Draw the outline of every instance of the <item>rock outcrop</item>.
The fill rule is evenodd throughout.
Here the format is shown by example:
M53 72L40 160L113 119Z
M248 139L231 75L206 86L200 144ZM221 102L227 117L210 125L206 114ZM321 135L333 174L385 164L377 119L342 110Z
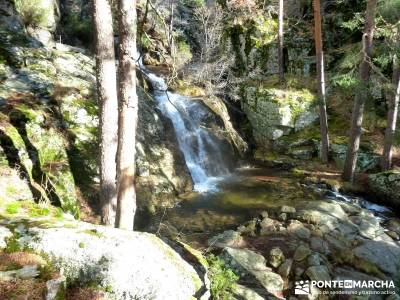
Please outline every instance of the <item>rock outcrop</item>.
M54 218L49 216L36 218L20 216L1 217L1 232L8 232L9 228L12 232L12 236L4 239L5 235L1 236L0 244L5 244L8 252L17 251L21 257L25 250L29 249L29 253L35 253L44 258L43 264L47 265L46 269L58 270L63 277L64 283L60 283L55 279L48 281L47 286L49 293L57 295L57 287L68 284L68 288L75 283L82 287L91 286L106 292L110 299L175 299L189 300L199 291L203 284L193 267L183 260L181 256L156 236L146 233L127 231L76 221L66 216ZM39 278L43 277L38 265L28 265L18 269L0 273L1 280Z
M400 228L398 219L394 218L389 221L382 223L369 211L360 207L357 203L347 203L343 201L324 200L318 201L301 201L294 207L286 206L262 212L259 217L247 223L255 226L243 225L239 226L237 231L229 231L229 236L235 236L235 240L242 241L231 246L226 243L211 244L215 239L219 240L224 236L228 236L228 232L213 239L209 240L210 246L222 248L221 258L240 276L238 292L249 297L244 299L258 299L262 296L266 299L274 299L272 295L279 298L283 295L293 295L295 281L306 280L326 281L339 279L362 280L392 280L394 283L400 274L400 263L398 259L400 252L399 236ZM321 291L313 290L307 299L318 299ZM286 213L286 218L282 218L282 213ZM391 292L395 290L388 288Z
M396 209L398 209L400 202L400 171L396 170L380 173L370 175L368 181L369 187L372 191L374 193L381 197L383 201L392 205Z
M12 4L6 1L1 3L0 46L0 161L3 172L0 181L0 186L15 186L18 192L11 191L3 197L13 199L42 199L60 202L62 207L77 215L79 210L77 199L77 186L86 200L91 199L96 193L96 186L98 179L98 108L94 91L95 81L93 60L83 49L56 43L50 47L45 47L37 40L27 35L22 24L19 15ZM176 201L176 194L192 189L192 181L177 142L171 125L157 110L155 100L140 87L138 91L140 105L137 150L137 189L139 206L153 211L163 199L163 205L170 205Z
M276 87L272 84L271 86L247 86L243 88L243 94L242 109L246 114L252 126L254 137L259 145L263 146L267 146L284 135L286 135L293 131L302 129L314 123L318 117L315 107L315 97L313 93L306 89L294 89L284 90Z

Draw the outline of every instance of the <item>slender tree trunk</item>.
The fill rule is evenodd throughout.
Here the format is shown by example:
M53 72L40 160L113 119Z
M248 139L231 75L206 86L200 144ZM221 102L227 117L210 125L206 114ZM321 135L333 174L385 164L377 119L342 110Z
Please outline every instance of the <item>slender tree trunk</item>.
M136 49L136 0L119 0L118 11L118 20L120 41L119 52L120 57L119 66L119 121L117 162L118 194L117 220L116 226L124 229L133 230L134 216L136 208L135 177L135 152L136 132L138 112L138 100L136 92L136 71L135 67Z
M279 79L280 83L283 83L285 79L284 76L284 66L283 41L283 17L284 11L283 4L283 0L279 0L278 22L278 61L279 75Z
M319 111L321 140L322 144L321 151L321 158L324 163L327 163L329 158L329 145L328 126L328 122L326 104L325 82L324 65L323 45L322 40L322 30L321 19L320 4L320 0L314 0L314 10L315 32L315 41L317 73L318 89Z
M174 50L173 39L173 35L174 17L174 4L173 0L170 0L170 15L169 30L168 37L170 49L172 55L175 56Z
M102 222L107 225L114 226L117 202L116 185L116 164L117 142L116 138L118 129L118 109L116 79L116 72L114 46L114 38L112 24L112 15L110 6L108 0L93 0L93 18L95 41L97 88L98 98L101 106L100 123L101 136L100 151L100 199L102 207Z
M388 102L388 109L387 126L385 134L384 145L384 149L381 164L382 170L387 170L391 168L392 164L392 149L395 133L397 122L398 109L400 96L400 62L395 54L393 61L393 69L392 84L393 86L388 94L387 100ZM400 33L398 33L397 40L397 44L400 45Z
M353 181L355 172L362 129L363 113L364 111L365 101L369 94L368 89L370 73L370 63L372 51L374 28L375 24L374 20L377 3L377 0L368 0L366 12L366 22L362 39L363 51L363 59L361 63L359 72L360 76L361 86L358 90L355 99L352 115L352 119L347 153L342 178L347 181Z

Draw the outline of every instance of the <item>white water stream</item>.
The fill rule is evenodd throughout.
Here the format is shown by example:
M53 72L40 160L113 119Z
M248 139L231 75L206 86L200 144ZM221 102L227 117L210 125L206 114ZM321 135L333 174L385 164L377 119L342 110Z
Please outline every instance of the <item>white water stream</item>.
M199 192L207 192L215 190L217 182L225 175L229 173L229 169L224 162L223 155L220 149L219 141L213 133L204 126L206 120L210 113L201 101L196 100L174 93L168 92L168 87L164 79L158 76L141 66L141 69L144 71L152 85L154 92L154 96L163 115L170 119L173 125L180 149L182 152L194 183L194 189Z

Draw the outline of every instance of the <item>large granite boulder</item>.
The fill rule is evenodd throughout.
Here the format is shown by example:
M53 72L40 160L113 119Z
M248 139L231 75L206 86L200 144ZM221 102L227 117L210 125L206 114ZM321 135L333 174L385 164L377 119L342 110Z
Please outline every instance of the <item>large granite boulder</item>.
M111 294L117 299L180 299L184 300L191 299L202 286L203 284L193 267L183 260L181 256L156 236L151 234L138 232L126 231L108 227L98 226L87 223L75 221L33 220L28 219L23 222L25 229L20 231L14 238L21 249L26 249L45 257L55 269L62 270L67 282L79 282L80 286L95 285ZM8 226L15 224L8 221Z
M253 128L253 134L258 144L263 145L269 145L273 141L293 131L302 129L314 123L318 117L314 104L315 100L315 96L309 89L284 89L273 86L248 86L243 88L242 108L246 114Z
M382 198L383 201L391 204L395 208L399 207L400 201L400 172L395 170L374 174L369 176L368 184L370 189L375 193Z

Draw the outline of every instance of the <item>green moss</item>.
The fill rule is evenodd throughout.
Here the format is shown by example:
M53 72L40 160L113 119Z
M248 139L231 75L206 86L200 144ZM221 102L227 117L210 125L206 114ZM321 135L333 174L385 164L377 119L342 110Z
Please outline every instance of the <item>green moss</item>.
M194 85L184 80L177 79L174 83L172 87L173 90L180 94L181 94L193 97L202 97L206 95L205 90L200 87Z
M32 217L37 217L48 216L50 213L50 209L46 207L31 207L28 212L29 216Z
M81 231L86 234L87 234L100 238L104 237L104 235L96 230L97 229L89 229Z
M5 253L12 253L16 252L21 251L21 248L18 242L18 234L14 234L14 235L6 240L7 247L4 250Z
M78 246L80 247L78 248L84 248L85 247L85 243L83 242L79 242Z
M17 214L19 211L21 206L19 202L11 202L13 203L8 203L5 208L5 211L9 214Z
M211 292L213 298L218 299L231 299L231 295L239 278L239 276L235 274L235 272L226 266L223 260L219 258L212 254L210 254L207 259L209 266L208 272L211 285L210 284Z

